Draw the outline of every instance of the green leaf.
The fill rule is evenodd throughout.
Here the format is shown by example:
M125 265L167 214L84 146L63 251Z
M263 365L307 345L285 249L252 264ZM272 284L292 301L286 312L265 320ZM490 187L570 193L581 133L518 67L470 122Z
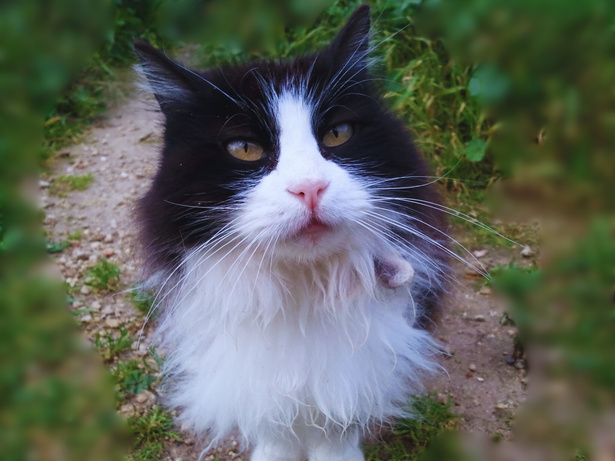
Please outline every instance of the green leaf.
M477 162L481 161L484 157L486 152L486 141L479 139L469 141L464 150L464 154L469 160L473 162Z

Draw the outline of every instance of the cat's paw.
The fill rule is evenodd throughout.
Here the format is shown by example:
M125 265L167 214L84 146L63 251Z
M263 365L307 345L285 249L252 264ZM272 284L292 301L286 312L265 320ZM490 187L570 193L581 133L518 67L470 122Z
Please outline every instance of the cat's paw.
M389 256L385 257L378 257L375 261L375 266L377 277L381 284L387 288L394 289L411 283L414 276L414 270L411 264L403 258L396 256Z
M319 446L309 454L308 461L364 461L365 459L362 451L359 447L354 445L334 446L328 444L325 446Z
M291 444L270 442L259 442L253 450L250 461L304 461L305 457L297 447Z

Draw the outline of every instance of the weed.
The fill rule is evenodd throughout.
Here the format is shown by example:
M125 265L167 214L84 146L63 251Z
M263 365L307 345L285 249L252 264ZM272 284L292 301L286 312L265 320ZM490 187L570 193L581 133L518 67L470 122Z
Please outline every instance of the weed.
M492 433L491 440L494 442L499 442L505 439L505 436L501 433L498 432L493 434Z
M149 350L152 357L158 366L159 369L162 369L164 363L164 359L160 357L156 350L155 346L150 346Z
M165 439L177 440L181 440L178 432L174 430L173 421L171 415L167 412L159 407L155 407L140 417L132 417L127 420L131 431L136 439L130 459L132 461L149 461L153 459L159 459L163 451L163 443Z
M72 244L68 241L64 241L58 242L48 241L47 244L46 249L48 253L57 253L61 252Z
M456 427L458 417L452 413L450 402L440 403L433 394L414 398L411 405L416 417L398 420L395 426L391 438L383 443L366 447L366 461L372 461L389 460L396 461L417 459L422 451L442 432Z
M104 259L94 266L87 270L84 281L85 284L99 291L110 291L118 288L120 281L119 275L121 271L117 265Z
M120 353L124 351L130 350L131 347L135 340L130 334L130 332L124 327L120 327L120 335L116 338L110 333L106 333L103 338L98 332L95 336L95 345L102 353L104 360L108 361L115 357Z
M140 362L133 359L125 362L119 362L113 372L113 376L117 384L122 392L127 393L138 394L150 388L157 378L143 370L147 367L144 361Z
M77 241L82 239L83 235L83 229L76 229L75 231L68 233L66 239L69 241Z
M137 288L132 289L129 296L135 308L142 312L146 314L150 311L154 299L151 293Z
M66 240L58 242L50 241L47 242L46 249L48 253L58 253L71 246L72 242L82 239L83 233L82 229L77 230L68 234Z
M50 193L59 196L65 196L67 192L78 191L84 191L90 186L94 179L92 174L91 173L84 175L69 175L59 176L52 179L50 187Z

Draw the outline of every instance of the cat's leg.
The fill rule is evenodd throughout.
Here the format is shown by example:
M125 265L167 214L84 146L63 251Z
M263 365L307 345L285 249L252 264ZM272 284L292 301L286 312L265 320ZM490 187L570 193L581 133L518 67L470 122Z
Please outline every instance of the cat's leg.
M364 461L365 459L362 451L359 445L360 441L359 431L356 429L348 429L342 433L332 434L325 434L321 433L320 436L312 438L310 446L308 449L308 461Z
M289 433L285 436L280 436L279 431L275 434L267 433L260 433L250 459L252 461L305 461L302 447L298 439Z

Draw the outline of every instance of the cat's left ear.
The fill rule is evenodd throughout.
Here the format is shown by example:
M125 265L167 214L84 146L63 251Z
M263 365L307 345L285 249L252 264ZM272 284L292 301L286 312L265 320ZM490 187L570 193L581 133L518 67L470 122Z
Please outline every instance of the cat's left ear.
M182 103L190 100L199 89L199 78L195 74L174 61L145 41L137 39L134 43L134 49L139 61L138 71L145 77L162 110L166 115L175 108L180 107Z
M363 68L367 61L367 55L369 51L370 11L369 5L365 4L358 7L351 16L332 43L329 49L333 54L332 59L334 64L345 67L353 67L359 65Z

